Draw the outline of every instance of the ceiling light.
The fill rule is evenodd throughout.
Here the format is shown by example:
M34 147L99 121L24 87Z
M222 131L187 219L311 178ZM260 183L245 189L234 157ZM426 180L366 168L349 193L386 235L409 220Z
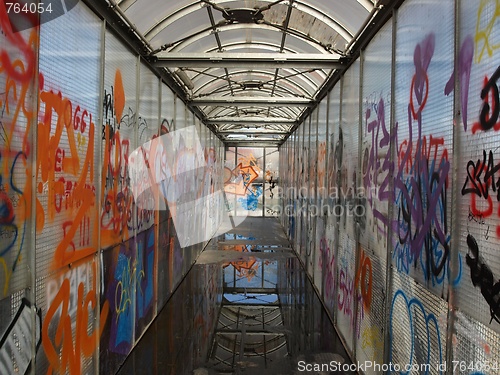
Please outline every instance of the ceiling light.
M239 23L256 23L262 20L263 16L262 12L257 9L241 8L236 9L226 9L223 14L224 18L229 21Z

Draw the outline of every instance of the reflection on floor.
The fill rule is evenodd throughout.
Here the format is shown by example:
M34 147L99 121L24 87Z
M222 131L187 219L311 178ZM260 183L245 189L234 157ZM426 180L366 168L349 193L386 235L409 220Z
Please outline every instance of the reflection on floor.
M328 374L328 371L303 371L306 365L324 365L323 370L334 363L350 363L346 353L310 282L293 252L278 221L272 218L247 218L240 226L220 237L212 240L182 283L121 368L118 374L300 374Z

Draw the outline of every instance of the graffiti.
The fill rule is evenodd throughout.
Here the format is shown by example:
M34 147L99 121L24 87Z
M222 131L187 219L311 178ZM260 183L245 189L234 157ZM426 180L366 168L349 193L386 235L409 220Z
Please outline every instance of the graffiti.
M382 240L385 236L390 225L388 215L387 209L383 209L380 202L387 202L393 199L393 194L389 189L389 183L394 171L394 162L391 161L392 148L394 144L395 135L391 136L385 124L385 105L382 97L377 104L373 104L365 111L365 120L367 132L371 135L371 146L365 149L363 157L363 183L367 197L367 201L372 210L374 219L373 224L379 239ZM373 117L372 110L376 118L371 121L369 120ZM374 195L374 187L378 187Z
M324 142L320 142L318 146L318 164L317 168L318 184L318 189L320 189L325 186L326 165L326 161L327 145L326 141Z
M277 184L277 182L274 178L271 171L267 169L266 174L266 183L270 185L268 189L270 194L270 198L273 199L274 195L274 190Z
M262 196L263 190L262 185L254 185L254 186L248 189L247 188L247 193L246 197L242 198L238 198L238 202L241 203L241 207L246 210L251 211L256 211L258 207L259 201L259 197Z
M137 245L138 275L143 275L137 278L136 317L136 323L137 335L140 335L152 317L153 304L155 295L155 248L155 233L154 228L150 228L147 232L143 232L136 237Z
M446 276L448 268L450 249L449 245L451 237L449 231L447 210L450 163L448 157L448 151L444 144L444 138L429 136L422 136L422 112L426 104L429 87L429 81L427 75L427 70L434 52L434 35L430 34L416 47L414 52L415 72L411 85L410 102L408 109L409 137L399 144L397 173L394 184L396 196L398 229L397 233L398 239L393 256L399 271L408 273L411 265L416 267L419 260L426 281L430 281L433 285L442 284ZM416 120L417 141L413 141L414 133L414 120Z
M490 229L490 225L487 225L485 219L482 214L474 214L472 211L471 207L469 207L468 221L478 223L476 224L485 226L484 238L487 240L491 237L489 237Z
M85 234L79 234L81 230L86 229L85 223L95 207L95 189L93 185L94 173L94 125L91 115L86 110L82 111L79 106L75 106L70 100L51 90L39 92L42 109L39 117L43 119L38 125L38 152L36 165L37 169L38 192L43 194L43 187L47 186L48 203L45 210L38 212L41 217L37 231L43 231L45 221L53 222L57 214L64 208L68 208L67 214L71 216L72 220L66 222L62 229L62 239L55 250L53 267L58 268L96 252L94 246L75 247L73 239L77 236L85 237ZM88 147L81 165L75 134L83 129L88 130ZM63 154L59 145L66 138L69 149ZM64 173L64 178L58 178L59 173ZM55 115L56 121L52 120ZM77 180L71 181L72 177Z
M110 303L111 319L109 342L109 350L114 353L122 355L128 355L134 343L134 337L139 337L153 317L153 305L156 292L155 272L156 272L155 260L156 250L155 227L152 227L114 248L105 263L110 265L110 269L107 275L107 299ZM161 239L170 247L170 238L166 236Z
M234 268L238 273L238 278L246 278L250 282L257 274L259 267L260 263L253 257L248 257L248 260L242 260L227 262L223 264L223 268L230 266L234 267ZM234 246L223 246L223 250L228 251L236 251L244 253L248 253L252 252L252 247L249 245L238 245ZM255 238L246 238L239 235L237 239L249 240L253 240Z
M471 204L469 217L479 218L479 220L475 219L480 224L484 224L484 219L492 216L494 211L493 195L495 196L498 207L498 215L500 218L500 162L496 165L494 159L493 150L488 153L483 149L483 157L475 162L471 159L467 164L467 175L461 192L463 196L471 194ZM500 225L497 225L496 232L497 236L500 237ZM484 203L484 208L477 204L479 200Z
M355 289L361 297L361 301L363 302L363 306L365 310L369 311L371 306L372 298L372 287L373 283L372 270L372 266L371 259L366 255L364 251L360 252L361 257L358 270L356 274L355 283Z
M483 102L479 118L479 122L474 123L472 130L473 135L479 130L486 131L493 129L496 131L500 131L500 122L497 122L500 114L500 100L497 82L500 77L500 65L489 80L486 76L484 79L484 86L480 95ZM490 104L490 94L492 103Z
M33 311L31 303L23 297L21 305L13 319L0 340L0 373L5 374L15 373L25 374L31 362L31 351L33 335L32 322L32 315ZM35 307L35 343L37 352L41 342L41 310Z
M170 122L168 119L164 118L161 123L160 128L160 135L168 134L169 133L173 131L174 127L175 120L171 118Z
M471 279L474 286L480 288L483 297L489 305L491 318L490 323L494 320L498 323L500 323L500 279L496 282L492 271L480 254L478 245L476 239L470 234L467 235L467 245L469 249L469 252L466 256L466 263L470 269Z
M249 188L252 183L258 176L258 171L256 171L255 167L251 165L247 165L243 166L240 162L237 167L232 170L226 167L225 168L225 182L224 189L226 193L237 195L244 195L248 194Z
M476 47L475 53L476 57L475 62L479 64L482 60L485 52L487 51L488 57L492 57L494 50L500 48L500 44L492 44L492 33L495 28L498 18L500 15L500 2L497 0L492 1L488 0L481 0L479 5L477 17L475 41ZM495 4L494 8L494 12L491 11L491 3Z
M363 330L361 337L361 346L364 351L370 351L374 354L369 358L372 362L382 363L383 360L384 344L380 330L377 327L373 326Z
M402 290L397 290L392 300L389 321L390 358L389 359L391 363L402 363L411 366L415 363L424 364L428 364L435 363L434 368L443 374L442 367L444 359L444 355L441 343L441 334L437 317L432 313L427 312L421 301L414 297L410 299ZM411 338L411 351L406 351L401 347L401 343L394 340L394 331ZM421 330L416 324L423 323L425 329Z
M121 73L118 69L115 73L114 85L111 89L111 93L105 92L104 107L104 114L105 122L103 126L104 152L102 171L102 176L105 176L105 182L101 187L101 194L103 201L103 205L100 222L101 228L102 247L113 245L121 240L130 238L130 231L134 229L134 221L133 214L135 205L130 187L129 162L128 157L131 151L130 139L120 133L120 126L128 123L129 115L123 115L126 100Z
M465 131L467 131L468 123L468 104L469 88L472 65L474 50L474 43L471 36L467 36L461 46L459 54L459 62L458 66L459 70L459 77L461 108L461 113ZM454 91L455 83L455 72L454 70L451 76L445 87L444 94L447 96Z
M35 53L38 47L38 28L33 28L25 32L17 32L11 23L3 1L0 5L0 29L2 42L0 48L0 231L0 298L7 296L9 291L12 278L16 271L22 269L25 250L25 242L29 231L28 222L31 216L32 198L32 167L31 134L36 122L36 89L32 83L36 75L37 61ZM37 17L31 17L25 14L19 14L25 26L32 25L37 25Z
M321 255L319 259L320 259L319 268L323 270L324 278L324 298L326 303L330 310L330 312L333 307L334 299L336 287L335 272L335 256L333 252L328 245L328 240L323 237L320 241L320 251ZM323 258L324 260L324 267L323 264Z
M338 311L342 312L345 316L349 318L351 327L355 327L356 321L356 314L354 310L355 286L354 288L355 278L351 274L347 268L343 267L339 271L338 300L337 298L338 306Z
M97 348L98 339L101 335L109 312L109 305L106 300L101 307L100 319L101 323L99 330L94 326L93 330L89 332L89 318L96 313L97 305L97 293L95 287L97 272L97 264L93 261L90 266L91 272L86 279L78 283L76 294L68 277L64 277L54 297L48 300L49 307L46 313L42 327L42 343L46 357L49 363L48 374L57 373L82 374L82 360L93 356ZM87 265L83 265L84 270Z

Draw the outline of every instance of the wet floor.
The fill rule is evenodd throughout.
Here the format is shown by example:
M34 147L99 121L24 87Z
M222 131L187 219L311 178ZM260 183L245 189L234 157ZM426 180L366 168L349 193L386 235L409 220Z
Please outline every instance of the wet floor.
M348 373L343 371L333 371L341 368L339 364L350 364L349 359L328 317L309 280L292 250L279 221L273 218L247 218L243 223L231 231L211 241L196 263L127 359L118 374L279 374L309 374Z

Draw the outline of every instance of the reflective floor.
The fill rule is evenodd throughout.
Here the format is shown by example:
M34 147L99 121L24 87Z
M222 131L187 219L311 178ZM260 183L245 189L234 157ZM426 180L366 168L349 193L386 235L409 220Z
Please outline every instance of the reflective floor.
M174 294L122 366L118 374L327 374L334 368L324 364L341 363L350 363L346 353L310 282L293 252L278 221L273 218L247 218L240 226L222 236L212 240ZM315 365L323 365L323 371L303 371Z

